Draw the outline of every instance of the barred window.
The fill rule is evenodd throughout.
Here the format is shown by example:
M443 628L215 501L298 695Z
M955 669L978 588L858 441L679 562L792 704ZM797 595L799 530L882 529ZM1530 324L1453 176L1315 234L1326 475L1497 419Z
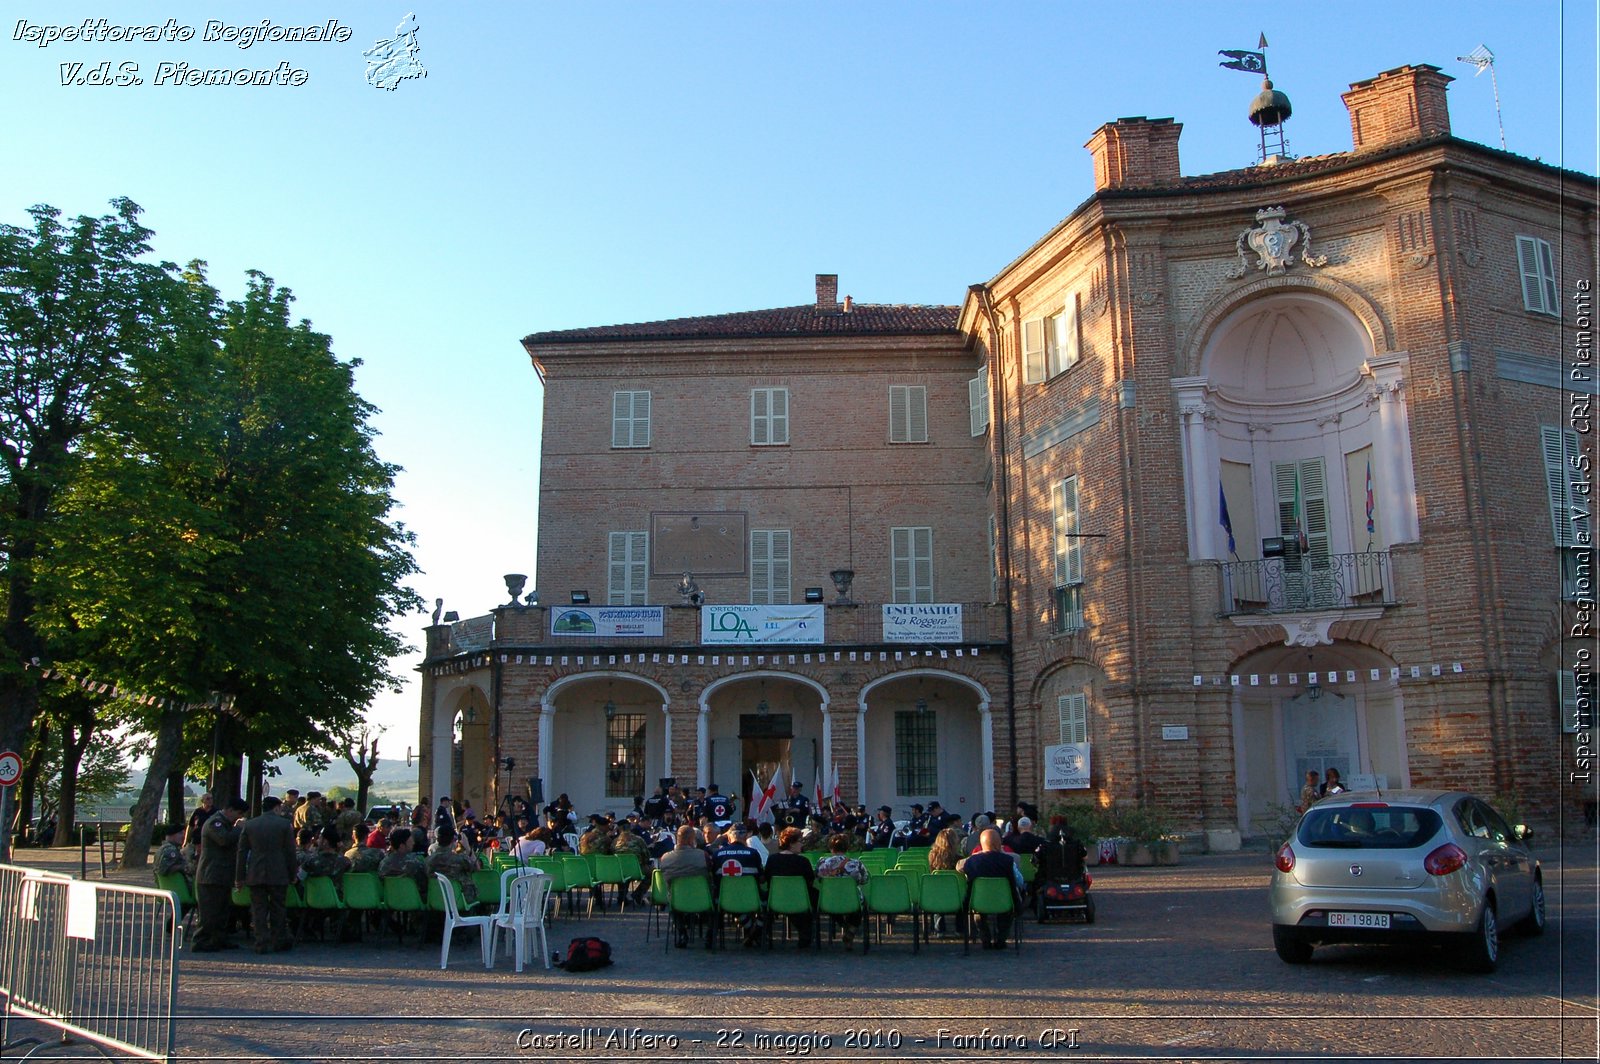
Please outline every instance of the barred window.
M897 711L895 715L895 757L897 794L902 796L935 794L938 789L937 754L937 715L924 711Z
M606 766L606 797L611 798L631 798L644 794L646 714L618 713L607 719Z

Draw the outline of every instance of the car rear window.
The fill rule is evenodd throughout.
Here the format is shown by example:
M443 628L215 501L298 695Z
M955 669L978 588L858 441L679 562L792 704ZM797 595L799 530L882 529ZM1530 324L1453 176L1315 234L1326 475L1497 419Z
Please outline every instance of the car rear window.
M1340 806L1329 808L1313 808L1304 816L1297 833L1297 841L1308 847L1337 848L1405 849L1423 845L1440 829L1442 820L1433 809L1398 806L1364 807Z

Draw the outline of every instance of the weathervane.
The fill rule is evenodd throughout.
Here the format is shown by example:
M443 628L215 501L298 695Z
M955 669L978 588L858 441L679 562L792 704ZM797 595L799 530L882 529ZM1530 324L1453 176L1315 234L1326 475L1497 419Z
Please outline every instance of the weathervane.
M1292 113L1289 97L1275 89L1268 75L1266 54L1267 40L1263 32L1259 37L1258 50L1219 50L1218 54L1229 58L1219 63L1221 67L1252 73L1259 73L1263 76L1262 90L1252 102L1249 111L1249 120L1260 129L1260 148L1259 163L1270 163L1289 158L1283 123Z

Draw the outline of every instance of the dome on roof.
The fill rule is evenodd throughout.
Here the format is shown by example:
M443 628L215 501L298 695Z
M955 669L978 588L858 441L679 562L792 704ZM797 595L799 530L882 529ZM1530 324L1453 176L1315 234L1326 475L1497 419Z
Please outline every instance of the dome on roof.
M1263 90L1254 99L1249 108L1249 120L1256 126L1268 126L1281 125L1292 113L1291 103L1287 95L1274 89L1271 80L1263 80Z

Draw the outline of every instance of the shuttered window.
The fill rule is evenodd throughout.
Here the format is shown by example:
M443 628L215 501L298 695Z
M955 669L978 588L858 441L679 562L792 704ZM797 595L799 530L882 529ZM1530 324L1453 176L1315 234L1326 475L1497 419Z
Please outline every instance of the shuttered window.
M1555 545L1568 547L1592 545L1591 523L1587 501L1574 498L1571 488L1574 480L1581 480L1579 434L1574 430L1557 426L1541 426L1541 445Z
M889 389L889 443L927 443L928 437L926 387L919 385L891 385Z
M1559 316L1560 311L1552 247L1548 241L1530 236L1518 235L1516 240L1519 268L1525 309L1538 313Z
M751 604L789 604L791 600L791 530L751 530Z
M613 392L613 405L612 448L648 448L651 441L651 392L634 390Z
M1024 383L1040 383L1066 371L1079 361L1081 350L1077 297L1075 293L1067 296L1060 312L1039 318L1023 322Z
M987 373L986 368L980 375L968 381L970 434L974 437L982 435L987 429L990 423L990 397Z
M1056 587L1078 584L1083 581L1082 552L1082 540L1077 536L1080 531L1078 477L1071 476L1054 485L1052 504L1054 524L1054 582Z
M933 599L932 527L897 527L891 529L892 600L897 603L932 603Z
M1325 564L1330 548L1325 468L1323 458L1314 458L1290 463L1275 463L1273 467L1274 482L1279 518L1279 535L1296 543L1300 552L1321 560Z
M609 548L608 605L642 605L647 603L647 533L643 531L610 532Z
M1045 319L1032 319L1023 322L1023 362L1025 383L1039 383L1045 380Z
M789 443L789 394L787 388L759 388L751 391L751 444L756 445L785 445Z
M1087 729L1087 696L1081 693L1058 696L1059 743L1077 743L1089 741Z

